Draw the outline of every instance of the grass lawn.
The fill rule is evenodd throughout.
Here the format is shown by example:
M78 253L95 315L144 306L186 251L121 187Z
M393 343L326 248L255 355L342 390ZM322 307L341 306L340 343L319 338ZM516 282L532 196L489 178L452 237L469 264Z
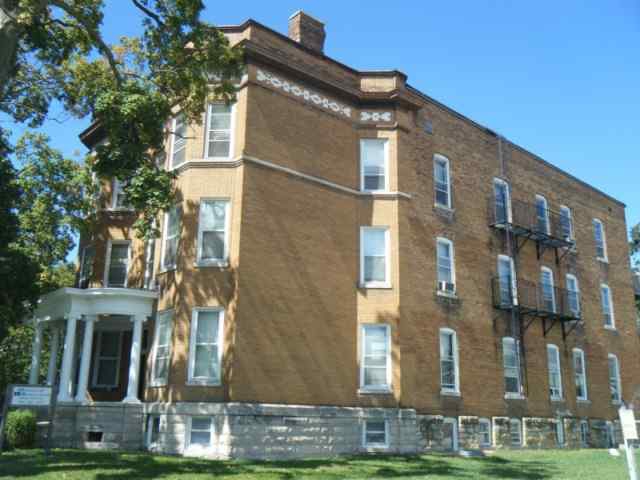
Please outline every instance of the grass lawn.
M416 479L508 479L541 480L546 479L569 480L625 480L627 476L624 456L612 457L604 450L542 451L506 451L483 458L464 458L432 454L416 457L384 456L352 457L331 459L269 462L247 461L216 461L153 455L142 453L124 453L97 451L55 450L52 457L46 459L40 449L0 453L0 479L128 480L147 479L185 480L214 478L241 480L330 479L352 479L401 478L405 480Z

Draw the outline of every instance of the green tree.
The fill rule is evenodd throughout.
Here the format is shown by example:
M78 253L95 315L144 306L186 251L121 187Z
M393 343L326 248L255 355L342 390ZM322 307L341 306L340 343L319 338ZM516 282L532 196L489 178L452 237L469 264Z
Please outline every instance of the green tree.
M630 251L631 255L632 263L635 263L636 267L640 268L640 222L631 229L630 233L631 237L630 244Z

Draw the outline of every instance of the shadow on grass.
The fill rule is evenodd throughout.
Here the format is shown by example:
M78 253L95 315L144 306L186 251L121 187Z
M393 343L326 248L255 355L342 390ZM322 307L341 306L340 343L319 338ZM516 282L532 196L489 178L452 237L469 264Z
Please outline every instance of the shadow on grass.
M404 456L354 456L320 459L269 461L222 461L132 453L71 450L57 450L47 459L40 451L12 452L0 455L0 478L26 478L41 475L45 478L76 478L100 480L120 480L149 479L182 476L187 480L192 475L224 476L248 479L275 478L285 480L298 478L317 479L354 479L424 477L434 475L473 479L482 476L500 479L544 480L553 477L549 465L534 461L517 461L496 457L465 459L456 459L442 455Z

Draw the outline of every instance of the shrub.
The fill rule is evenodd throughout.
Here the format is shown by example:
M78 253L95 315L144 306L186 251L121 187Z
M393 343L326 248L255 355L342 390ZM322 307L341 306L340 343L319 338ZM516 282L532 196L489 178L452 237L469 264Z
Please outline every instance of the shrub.
M7 445L12 448L33 448L35 444L37 426L36 425L36 415L32 410L14 410L7 414L5 429L5 437Z

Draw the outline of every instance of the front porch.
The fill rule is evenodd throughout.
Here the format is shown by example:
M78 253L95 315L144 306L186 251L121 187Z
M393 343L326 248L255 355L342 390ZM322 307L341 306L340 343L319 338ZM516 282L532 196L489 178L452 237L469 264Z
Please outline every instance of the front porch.
M157 293L152 291L122 288L102 288L88 289L62 288L43 297L33 317L34 333L29 384L40 384L39 372L44 330L49 329L50 354L47 373L44 383L58 388L57 402L61 404L91 404L97 402L122 402L132 404L139 403L144 386L146 345L148 335L145 325L152 315ZM61 340L63 343L62 360L58 369L58 351Z

